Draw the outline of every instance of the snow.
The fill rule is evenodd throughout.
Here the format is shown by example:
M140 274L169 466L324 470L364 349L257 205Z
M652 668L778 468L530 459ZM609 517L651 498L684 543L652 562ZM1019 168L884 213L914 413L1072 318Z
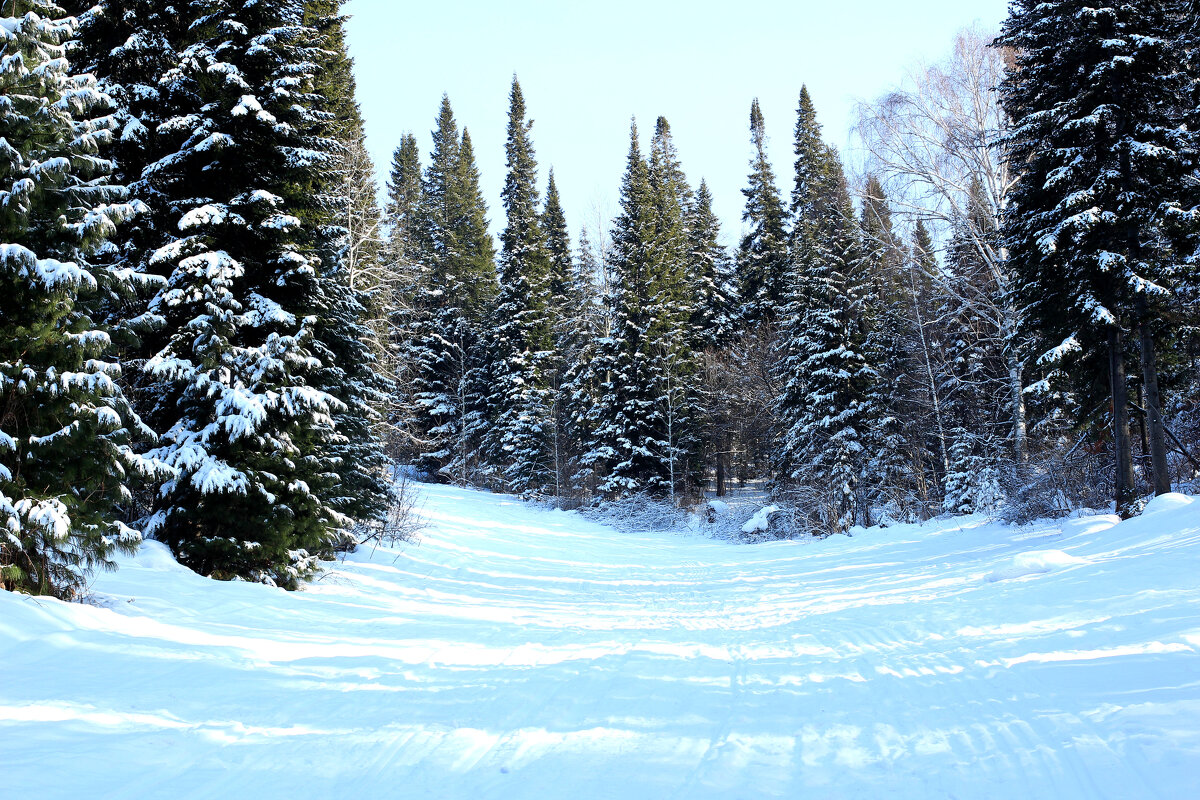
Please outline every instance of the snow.
M780 510L777 506L771 505L758 510L742 527L742 531L748 534L768 530L770 516Z
M305 591L291 594L249 583L215 583L183 569L155 541L94 582L92 605L0 594L0 761L7 795L61 798L396 797L486 800L640 798L1123 798L1200 796L1200 584L1200 505L1181 495L1163 496L1131 522L1103 514L1013 528L970 516L819 540L740 545L683 534L623 534L568 513L533 508L508 497L445 487L420 488L426 528L419 543L356 553ZM988 578L1018 565L1037 568L1003 581Z

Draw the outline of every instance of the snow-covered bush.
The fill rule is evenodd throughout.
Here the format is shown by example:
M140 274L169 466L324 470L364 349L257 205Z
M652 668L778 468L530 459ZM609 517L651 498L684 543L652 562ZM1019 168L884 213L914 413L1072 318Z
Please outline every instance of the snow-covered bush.
M676 506L668 500L657 499L645 494L634 494L626 497L604 501L596 505L581 509L580 513L586 517L603 523L625 532L658 532L663 531L680 532L688 529L689 515L687 511Z

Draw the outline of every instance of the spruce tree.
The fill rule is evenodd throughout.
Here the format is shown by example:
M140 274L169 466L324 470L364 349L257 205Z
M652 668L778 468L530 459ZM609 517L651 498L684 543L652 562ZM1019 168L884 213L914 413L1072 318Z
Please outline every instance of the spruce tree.
M840 225L836 200L837 184L827 146L821 138L821 127L817 119L815 107L805 85L800 92L794 136L794 181L790 202L789 249L793 264L799 265L811 255L811 250L831 235L831 231Z
M750 228L743 237L737 255L737 281L741 320L751 323L774 320L785 299L789 268L785 214L773 170L766 156L765 121L756 98L752 103L750 115L751 142L754 148L747 188L742 190L746 200L742 221Z
M822 172L832 177L833 194L826 200L833 215L826 222L831 236L818 244L798 275L792 303L783 327L789 381L779 408L782 433L779 459L786 479L805 489L815 504L815 510L825 531L843 531L864 519L860 482L864 460L864 435L870 420L878 415L871 403L871 388L878 376L866 358L868 284L864 279L863 245L840 163L833 151L826 151Z
M703 179L696 192L695 201L686 210L685 226L688 238L688 272L692 300L691 341L694 349L701 350L720 347L729 342L733 334L733 298L735 290L733 271L724 247L720 243L720 224L712 208L713 198L707 183Z
M111 182L112 163L98 156L97 148L119 134L119 120L110 114L111 102L91 76L73 75L63 45L75 32L75 22L49 1L25 0L4 7L12 16L0 18L0 93L5 98L0 110L0 224L0 520L0 587L68 598L76 595L93 569L111 566L114 552L135 550L141 535L120 520L131 500L131 483L156 471L153 463L134 454L129 440L145 431L119 390L120 368L111 358L110 337L91 314L102 298L130 289L131 271L91 262L105 241L136 209L123 201L123 189Z
M564 312L564 304L571 301L571 290L574 266L567 222L556 183L553 168L549 174L546 198L541 218L541 224L546 236L546 250L550 263L549 290L552 304L556 310L555 316L559 318Z
M422 202L422 170L417 139L412 133L405 133L394 152L387 185L386 225L388 233L388 251L387 260L393 269L399 269L398 265L414 260L420 227L418 210Z
M1167 326L1163 311L1179 284L1179 259L1170 246L1168 219L1180 209L1187 169L1181 154L1187 147L1186 134L1171 113L1190 86L1177 66L1183 59L1170 29L1168 4L1160 0L1131 4L1018 1L1013 4L998 43L1013 48L1017 62L1002 87L1002 102L1014 125L1005 145L1019 178L1005 221L1005 235L1030 320L1044 350L1066 356L1079 365L1075 372L1103 376L1101 356L1106 356L1115 458L1115 503L1120 514L1130 514L1135 491L1130 431L1126 352L1135 332L1139 345L1149 422L1156 491L1167 490L1157 380L1157 344Z
M157 129L169 154L147 168L146 179L175 221L175 233L150 259L169 278L150 308L163 319L162 345L145 366L163 389L157 417L165 433L156 454L180 472L162 487L149 529L193 569L220 578L242 577L292 588L316 569L318 556L330 549L335 532L350 523L335 505L339 468L333 419L347 407L319 385L324 380L319 333L324 302L320 273L327 240L311 221L321 210L311 192L315 173L334 161L333 144L315 136L317 99L310 93L316 66L315 32L302 24L302 6L293 0L268 0L232 7L219 0L195 0L178 9L188 16L191 44L161 82L190 103Z
M316 143L331 145L333 161L311 171L316 208L300 217L314 229L313 244L322 263L317 278L318 298L315 353L323 363L312 384L328 393L340 403L333 416L329 450L339 482L330 504L352 521L370 523L380 521L390 501L389 479L383 445L387 400L393 389L392 377L386 373L389 351L388 326L391 309L392 276L383 263L382 216L378 205L374 168L365 145L365 127L356 98L352 59L348 55L340 0L306 0L302 21L317 32L309 50L316 66L311 133Z
M608 497L643 493L672 497L687 475L694 400L689 382L695 369L687 342L690 317L684 269L688 253L680 240L682 221L678 189L665 166L670 163L668 142L657 136L653 164L642 157L635 124L621 190L621 212L614 224L609 262L613 275L609 299L613 326L611 335L602 339L596 359L599 397L591 420L592 439L583 461L599 477L598 490Z
M400 227L411 222L415 228L406 258L398 267L411 274L403 349L414 416L412 423L416 465L429 474L465 484L477 467L475 455L485 413L481 393L487 383L478 376L483 356L481 336L484 317L494 292L493 249L470 138L465 129L460 136L448 97L443 97L433 138L434 146L420 191L415 193L402 171L411 168L413 157L398 153L402 160L393 185L393 240L396 246L404 246L400 236L409 234ZM415 208L404 209L414 193L419 199Z
M103 320L111 326L118 355L127 367L120 380L128 397L138 411L152 421L158 393L154 380L137 368L153 352L156 328L161 320L147 312L147 304L162 280L149 263L150 256L174 233L177 220L170 215L167 200L147 178L147 168L170 154L157 128L187 102L176 85L161 79L177 65L187 41L188 16L152 0L76 2L80 25L76 38L69 43L70 58L80 71L95 74L100 88L113 100L114 135L98 142L99 154L113 164L112 183L128 187L130 199L140 211L114 233L101 257L112 269L128 269L130 274L147 276L147 280L133 292L109 299L100 310Z
M600 283L602 266L584 228L580 233L577 253L573 265L567 312L556 320L556 334L558 357L564 368L558 402L558 415L561 421L560 437L566 438L568 450L563 468L566 490L576 496L594 493L597 485L597 477L592 460L585 461L595 440L596 412L605 375L601 353L608 341L607 310Z
M864 317L867 330L863 354L873 373L868 394L872 416L862 433L866 457L862 467L863 507L873 504L886 506L888 514L905 519L915 516L918 493L917 480L913 473L914 451L919 445L908 438L916 409L914 399L920 383L913 351L916 337L911 327L909 287L905 285L907 255L894 229L887 195L877 178L869 176L862 195L861 227L864 248L863 257Z
M382 256L385 268L392 272L388 333L389 355L384 367L394 383L386 412L387 432L386 450L392 459L412 463L416 450L415 443L417 439L413 424L417 418L412 381L414 362L410 346L417 319L416 299L424 268L418 257L419 207L422 201L422 168L417 140L413 133L405 133L393 154L388 182L384 222L386 242Z
M577 443L571 440L571 406L567 381L578 333L576 326L581 320L580 304L584 297L576 280L575 267L566 219L552 168L548 179L546 199L540 221L546 236L546 248L550 263L548 290L553 322L553 357L550 364L550 376L552 411L551 451L554 468L554 494L561 497L570 485L578 453Z
M488 452L507 490L525 494L545 492L552 480L552 429L550 380L553 322L549 300L551 263L538 209L537 165L530 134L532 121L526 119L526 105L515 75L510 94L510 108L506 147L506 178L501 196L507 219L499 259L499 291L493 312L491 358L494 376L489 407L492 421Z

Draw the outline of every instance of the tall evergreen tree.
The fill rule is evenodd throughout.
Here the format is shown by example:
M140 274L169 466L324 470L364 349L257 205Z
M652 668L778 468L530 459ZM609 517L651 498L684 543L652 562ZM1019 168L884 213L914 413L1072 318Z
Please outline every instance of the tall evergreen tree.
M0 322L0 587L63 597L73 597L95 567L109 567L114 552L135 550L141 535L120 521L135 478L153 473L153 464L133 453L129 439L144 430L117 385L121 369L111 357L109 335L89 313L103 297L128 290L133 279L128 270L90 263L103 243L135 209L122 201L123 190L110 182L112 163L97 156L97 146L117 134L119 123L92 76L73 76L63 46L75 31L75 22L49 1L25 0L4 7L12 16L0 17L0 176Z
M1187 87L1178 68L1181 58L1168 25L1168 4L1159 0L1133 4L1019 1L1013 4L998 43L1013 48L1017 61L1002 89L1002 101L1015 126L1005 145L1020 177L1005 220L1005 234L1031 320L1043 347L1078 363L1077 371L1100 375L1099 356L1106 353L1116 467L1115 498L1119 513L1130 514L1135 491L1130 432L1126 352L1133 331L1139 340L1157 491L1168 490L1157 381L1157 343L1164 325L1163 308L1177 287L1180 271L1165 231L1167 217L1179 208L1186 169L1180 152L1186 148L1186 135L1171 114Z
M157 129L169 154L147 167L146 179L177 222L176 232L150 259L170 277L150 309L163 318L162 346L145 367L163 388L157 418L165 434L156 454L180 472L161 489L149 528L189 566L217 577L244 577L291 588L316 569L316 557L329 549L334 533L350 522L337 508L338 459L332 415L345 411L345 404L317 386L324 382L319 316L324 302L320 273L327 240L311 221L322 211L311 191L315 173L334 161L333 143L315 136L317 99L310 93L316 66L315 32L302 24L302 8L293 0L267 0L234 7L217 0L195 0L177 9L188 16L190 44L177 66L160 79L186 105Z
M550 307L553 320L553 357L550 364L549 377L551 388L552 417L551 446L554 476L554 494L560 496L567 491L576 468L575 463L579 454L577 443L571 441L571 406L568 374L579 331L575 326L581 322L581 305L584 297L577 282L567 223L552 168L548 180L546 199L541 217L550 265L548 286Z
M754 148L747 188L742 190L746 200L742 221L750 228L743 237L737 255L737 279L741 318L750 323L773 320L784 302L789 269L785 215L773 170L766 156L765 120L756 98L752 103L750 115L751 142Z
M546 236L546 249L550 264L549 290L553 305L556 309L556 316L561 316L563 304L571 300L570 291L573 281L573 261L567 222L556 183L553 168L549 174L546 198L543 212L541 216L541 224Z
M310 49L315 67L311 133L317 143L328 142L333 160L312 172L312 189L318 208L299 217L314 228L313 245L322 264L317 277L318 299L315 353L323 363L312 384L328 393L340 403L333 415L330 448L338 483L330 504L349 519L365 522L381 519L389 502L389 481L383 446L387 400L393 389L392 376L386 374L392 275L384 265L382 225L373 166L365 144L365 127L356 97L353 63L347 50L340 0L305 0L302 22L317 33Z
M465 483L475 468L474 455L484 413L481 380L477 374L482 358L481 330L486 309L494 293L493 249L470 138L465 130L460 136L448 96L443 98L433 139L434 147L415 210L417 229L411 255L413 278L409 301L405 347L413 404L416 465L430 474ZM392 209L398 213L392 230L398 244L402 231L396 227L406 221L398 215L405 198L395 197ZM405 177L400 174L398 190L403 188Z
M507 488L520 493L544 492L552 478L550 394L549 377L553 322L548 296L551 264L538 208L537 165L530 134L532 121L526 119L526 105L520 86L514 75L510 96L510 108L506 147L506 179L501 195L507 218L499 260L499 290L494 310L491 344L493 365L496 369L490 406L492 421L488 451Z
M388 234L388 263L397 270L397 265L411 261L415 257L420 226L418 212L422 202L422 170L417 139L412 133L405 133L394 152L387 185L386 223Z
M864 313L867 330L863 355L873 372L868 395L872 416L862 433L866 454L862 476L864 509L871 504L887 506L888 513L905 518L915 517L918 494L915 451L920 445L909 437L916 411L914 399L920 385L914 351L916 336L912 328L910 287L906 285L907 255L894 229L887 195L877 178L869 176L862 195L861 228L864 248L863 259Z
M822 171L833 178L832 209L836 215L827 220L831 235L815 248L798 275L793 300L783 326L787 355L785 361L790 378L779 408L782 432L780 460L785 478L809 491L826 530L844 530L864 518L860 482L864 460L864 438L869 421L878 414L871 404L871 388L878 376L866 358L868 284L864 279L863 245L837 154L827 150Z
M388 357L384 367L395 383L386 412L388 453L391 458L411 464L416 454L418 437L413 427L418 415L414 400L413 376L416 364L409 346L417 321L416 299L424 269L419 258L419 209L422 203L422 168L418 143L413 133L405 133L393 154L388 182L384 222L386 242L383 254L384 267L393 273L388 324Z
M592 440L584 461L600 478L598 489L603 495L618 496L645 492L659 496L674 495L687 473L692 396L689 380L694 368L687 344L690 309L684 301L686 249L680 240L682 213L678 206L678 191L665 168L668 143L658 136L653 163L642 157L635 124L621 190L621 213L614 224L609 262L613 275L610 303L613 323L612 335L603 339L598 357L599 396L592 418Z
M696 192L695 200L686 210L685 226L688 238L688 272L692 302L691 334L693 347L699 350L718 347L729 341L733 333L733 315L734 277L725 248L720 243L720 224L712 208L713 198L707 183L702 180Z
M610 343L606 324L607 310L600 282L603 266L589 239L586 229L582 229L572 272L572 281L568 294L572 298L566 307L570 312L558 317L556 329L558 356L564 368L559 397L560 436L566 439L569 449L562 467L565 479L559 486L560 492L578 496L592 494L597 486L596 461L588 457L596 440L597 407L606 374L601 352Z

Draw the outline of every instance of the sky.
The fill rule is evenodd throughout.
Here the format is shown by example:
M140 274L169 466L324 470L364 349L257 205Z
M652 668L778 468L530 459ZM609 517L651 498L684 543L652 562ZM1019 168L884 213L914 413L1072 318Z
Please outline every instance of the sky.
M510 85L516 73L526 99L543 195L547 171L553 167L574 242L581 226L607 231L618 207L618 190L628 151L630 118L636 118L645 152L658 115L669 120L684 169L693 186L707 179L727 244L734 245L741 232L742 193L750 161L749 107L757 96L766 120L769 153L785 199L791 190L791 141L799 89L807 84L827 141L842 149L851 165L856 161L851 133L855 104L888 92L916 63L938 61L950 52L956 32L973 24L996 29L1005 16L1007 0L919 0L905 4L887 0L689 0L603 0L597 4L554 0L443 0L421 4L388 0L348 0L348 36L371 151L382 183L403 133L415 133L427 163L435 119L443 92L449 95L459 126L470 129L494 233L505 227L499 194L504 178L504 149Z

